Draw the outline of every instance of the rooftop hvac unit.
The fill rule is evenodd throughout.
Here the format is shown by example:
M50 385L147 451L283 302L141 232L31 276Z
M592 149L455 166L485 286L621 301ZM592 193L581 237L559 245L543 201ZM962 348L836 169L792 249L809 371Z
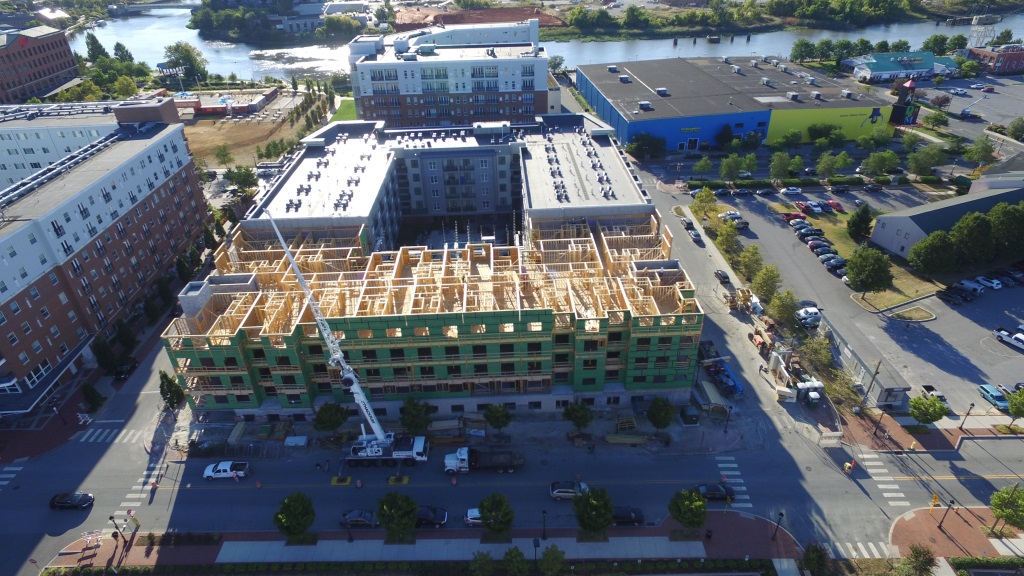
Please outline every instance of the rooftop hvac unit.
M622 83L629 83L631 78L627 75L620 75L618 80Z
M662 96L669 96L668 89L664 87L658 87L660 88L656 88L656 91L657 95Z
M761 61L764 62L769 62L769 57L767 56L761 56Z
M784 65L781 65L778 67L781 72L786 73L788 72L788 66Z
M641 101L637 104L641 110L650 110L652 109L651 104L649 101Z
M722 56L720 60L724 63L729 63L729 57L727 56Z
M772 67L778 67L780 63L780 61L776 59L771 60Z
M795 92L787 92L787 98L791 100L798 100L799 96L799 93Z
M737 65L733 65L731 66L733 73L739 74L741 70L741 67Z
M608 72L614 73L618 73L618 69L617 65L608 65L607 68Z
M853 93L849 90L843 89L840 94L842 98L851 98L852 94Z
M816 100L820 100L821 98L821 92L817 91L814 91L810 92L812 98Z
M806 76L805 82L810 85L815 85L816 81L817 80L813 77L808 76L807 78Z
M771 79L766 77L762 77L761 79L761 83L766 86L771 86Z
M757 68L758 66L758 61L756 60L750 60L750 66L754 68Z

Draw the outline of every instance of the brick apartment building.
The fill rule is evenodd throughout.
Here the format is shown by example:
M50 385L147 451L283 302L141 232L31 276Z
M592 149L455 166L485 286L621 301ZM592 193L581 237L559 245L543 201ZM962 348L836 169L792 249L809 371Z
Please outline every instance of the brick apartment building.
M77 64L64 31L45 26L38 26L31 28L7 32L0 35L0 104L10 104L23 102L35 96L44 95L80 75Z

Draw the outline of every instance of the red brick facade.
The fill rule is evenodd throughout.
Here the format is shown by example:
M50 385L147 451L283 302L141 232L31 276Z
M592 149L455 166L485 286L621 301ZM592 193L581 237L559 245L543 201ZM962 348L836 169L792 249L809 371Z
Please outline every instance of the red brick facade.
M0 104L22 103L34 96L39 96L79 76L79 70L65 33L49 27L41 26L20 31L10 32L0 36Z

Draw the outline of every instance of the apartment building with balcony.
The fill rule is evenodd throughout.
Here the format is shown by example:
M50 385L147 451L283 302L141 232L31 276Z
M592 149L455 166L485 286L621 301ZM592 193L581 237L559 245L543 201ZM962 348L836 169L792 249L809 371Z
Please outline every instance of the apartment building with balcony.
M507 121L514 125L534 122L535 116L560 111L557 86L549 90L548 57L543 47L539 46L539 25L537 19L524 22L485 25L443 26L388 36L359 36L349 44L352 85L359 119L385 122L388 128L403 128L467 126L477 122Z
M173 100L147 102L0 107L0 172L13 171L24 176L0 192L0 331L0 417L27 413L46 401L53 390L93 360L89 346L97 335L113 337L116 322L138 312L160 276L173 272L176 256L187 251L200 234L208 211ZM42 168L31 168L37 159Z

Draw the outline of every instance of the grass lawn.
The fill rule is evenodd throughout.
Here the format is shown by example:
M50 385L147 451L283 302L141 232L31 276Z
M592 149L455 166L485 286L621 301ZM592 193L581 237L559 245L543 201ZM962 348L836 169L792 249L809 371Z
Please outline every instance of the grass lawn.
M340 104L337 110L331 118L331 121L348 121L357 119L355 104L354 100L342 99Z
M922 321L934 319L935 315L921 307L915 306L908 309L904 310L892 315L892 318L909 321Z
M890 257L893 264L892 270L894 278L892 289L886 291L854 295L854 299L868 310L884 309L933 292L941 287L939 284L916 276L909 271L904 261ZM833 242L833 246L841 256L848 259L858 245L847 233L846 224L850 214L827 213L810 218L812 222L824 231L827 238ZM797 211L792 203L785 203L771 203L770 208L777 212ZM874 212L875 217L882 213Z

